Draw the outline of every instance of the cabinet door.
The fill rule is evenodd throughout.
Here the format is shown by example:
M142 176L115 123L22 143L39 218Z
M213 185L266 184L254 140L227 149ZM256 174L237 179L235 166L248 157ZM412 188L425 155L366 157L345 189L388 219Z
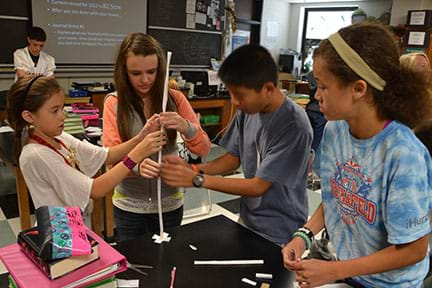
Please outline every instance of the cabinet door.
M201 123L201 124L208 134L210 138L212 138L226 127L227 127L233 114L235 110L232 108L230 99L211 99L207 100L190 100L190 104L196 113L200 113L202 116L209 115L219 115L219 123L213 123L208 125Z

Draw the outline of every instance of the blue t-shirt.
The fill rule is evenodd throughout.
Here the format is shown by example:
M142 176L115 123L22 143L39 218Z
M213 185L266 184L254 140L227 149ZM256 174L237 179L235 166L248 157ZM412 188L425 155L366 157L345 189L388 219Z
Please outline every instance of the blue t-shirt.
M306 222L308 214L308 204L306 190L306 183L309 153L312 139L312 130L304 109L290 100L285 100L276 112L268 113L260 113L249 115L244 113L239 110L220 143L230 154L240 158L245 178L252 178L257 177L272 183L271 187L260 197L241 197L240 216L248 227L264 236L277 244L287 243L291 238L292 233Z
M378 134L368 139L360 140L351 136L347 122L343 121L330 121L325 128L321 144L314 163L314 169L320 173L325 222L332 243L340 260L351 259L372 254L391 245L404 244L414 241L430 233L429 215L432 196L432 162L428 151L408 127L394 121ZM352 277L366 287L420 287L429 267L429 255L423 260L410 266L378 274Z

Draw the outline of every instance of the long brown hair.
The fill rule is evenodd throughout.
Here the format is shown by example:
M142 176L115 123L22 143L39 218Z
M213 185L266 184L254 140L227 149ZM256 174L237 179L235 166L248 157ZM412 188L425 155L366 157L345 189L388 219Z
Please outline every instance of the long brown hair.
M114 74L118 100L117 115L117 123L121 139L125 141L132 137L131 133L134 111L138 114L143 124L146 123L144 112L144 104L141 98L135 92L129 80L127 72L126 61L129 53L145 56L152 55L157 55L158 61L158 65L156 75L156 79L150 91L151 109L152 114L161 112L162 108L162 97L164 89L164 84L166 69L166 59L165 54L161 46L152 36L141 33L130 33L122 42L118 51L115 66L115 72ZM176 107L174 102L169 96L167 107L167 111L175 111ZM176 131L171 129L168 133L168 138L170 143L175 143Z
M7 101L7 119L11 126L15 131L15 141L14 154L17 160L18 159L22 149L22 135L24 129L28 128L29 124L22 118L22 112L25 110L35 113L39 110L42 105L56 93L63 91L56 79L49 77L45 77L39 76L35 77L29 76L25 76L17 80L18 81L13 84L8 92Z
M424 118L430 118L432 107L432 102L430 99L430 94L429 85L424 77L412 70L402 66L399 61L399 49L394 36L388 29L381 25L377 24L363 22L340 29L339 33L351 48L355 50L368 65L387 83L383 91L379 91L368 84L368 89L372 89L372 103L377 109L379 117L383 119L387 119L396 120L412 128L419 124ZM348 85L360 79L345 63L336 52L329 40L326 39L321 41L320 45L314 52L314 57L320 57L327 63L326 68L337 77L340 85Z

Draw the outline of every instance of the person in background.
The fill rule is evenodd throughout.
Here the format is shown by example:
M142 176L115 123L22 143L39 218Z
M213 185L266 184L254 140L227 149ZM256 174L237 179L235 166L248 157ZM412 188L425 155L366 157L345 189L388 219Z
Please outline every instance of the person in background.
M315 98L315 94L317 90L317 84L313 75L313 70L307 74L307 79L309 83L310 92L309 95L310 100L306 106L306 112L311 123L313 131L313 140L311 148L316 152L318 148L322 137L322 135L325 125L327 122L322 112L320 111L318 102Z
M165 136L161 133L158 121L154 118L134 137L128 141L111 148L103 148L77 139L63 131L65 116L63 109L64 103L64 93L55 78L40 76L24 76L12 85L8 97L7 115L9 123L15 132L15 155L19 163L23 176L36 208L47 205L54 206L77 206L91 213L91 198L95 199L100 198L110 191L144 158L160 150L165 143ZM118 163L107 172L97 177L92 178L104 164ZM25 145L21 145L23 138Z
M400 57L400 63L407 68L410 69L423 73L429 82L432 81L432 70L430 61L428 57L425 53L419 53L415 52L417 53L411 53L405 54Z
M211 143L207 135L202 129L191 106L186 98L180 91L169 89L168 95L167 112L162 112L162 101L166 68L166 56L159 43L152 36L141 33L131 33L122 42L116 57L115 70L115 84L117 91L107 95L104 106L103 119L103 142L105 146L110 147L124 142L134 137L152 117L156 117L167 131L168 142L163 152L164 154L177 153L176 137L179 132L189 150L196 155L205 157L209 153ZM129 177L125 179L115 188L113 197L114 211L114 217L118 234L120 240L134 238L149 232L159 233L157 190L157 177L159 177L159 165L157 161L157 153L145 158ZM184 194L177 189L162 183L162 199L163 219L165 227L174 227L180 225L183 215Z
M400 61L402 65L406 65L406 67L416 69L414 70L422 71L426 71L431 72L431 65L430 61L428 57L425 53L417 52L412 52L414 53L409 53L401 55L400 57Z
M51 56L44 52L42 50L45 44L47 37L45 32L42 28L38 27L33 27L28 34L27 38L28 46L24 48L18 49L14 52L14 63L16 74L15 81L25 75L30 75L35 76L39 75L48 76L53 76L56 68L55 63L55 59Z
M314 162L314 170L321 176L322 203L304 227L294 233L294 238L282 250L285 267L296 272L300 287L314 287L343 279L355 287L422 287L423 280L429 268L428 240L431 229L429 216L432 198L432 160L428 151L410 129L431 116L432 106L427 89L429 84L424 77L400 65L398 48L391 33L380 24L362 23L343 28L323 41L314 53L314 73L318 89L316 94L321 110L329 121L324 130L323 137ZM310 246L313 236L326 226L339 261L305 260L300 259L306 248Z
M229 90L231 102L239 109L219 144L228 152L214 161L196 165L189 165L178 157L165 156L161 172L162 178L167 184L177 187L201 187L241 196L240 209L240 221L250 228L276 244L285 243L291 239L292 233L306 222L308 214L308 203L306 191L306 184L309 154L312 140L312 130L304 109L285 97L277 87L277 67L271 55L263 46L245 45L232 52L224 61L218 72L220 78ZM226 178L213 176L237 170L241 163L245 179Z

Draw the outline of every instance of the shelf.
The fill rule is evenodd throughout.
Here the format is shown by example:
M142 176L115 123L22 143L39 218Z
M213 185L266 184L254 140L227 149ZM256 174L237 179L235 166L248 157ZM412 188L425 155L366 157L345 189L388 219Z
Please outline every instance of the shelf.
M242 30L250 31L250 44L260 44L261 22L262 16L263 4L264 0L235 0L235 10L237 18L237 29Z
M212 99L189 99L191 105L195 112L203 115L207 115L212 114L217 115L221 118L216 119L212 122L205 124L206 123L201 123L202 128L207 128L207 132L212 139L216 135L213 133L217 130L227 127L232 117L236 110L231 105L230 98L222 99L214 98ZM214 122L218 120L218 122Z
M261 25L261 22L259 21L253 20L243 19L241 18L237 18L237 23L243 24L254 25Z
M201 126L204 127L221 126L219 125L221 125L221 122L217 122L219 123L206 123L208 124L201 123Z

